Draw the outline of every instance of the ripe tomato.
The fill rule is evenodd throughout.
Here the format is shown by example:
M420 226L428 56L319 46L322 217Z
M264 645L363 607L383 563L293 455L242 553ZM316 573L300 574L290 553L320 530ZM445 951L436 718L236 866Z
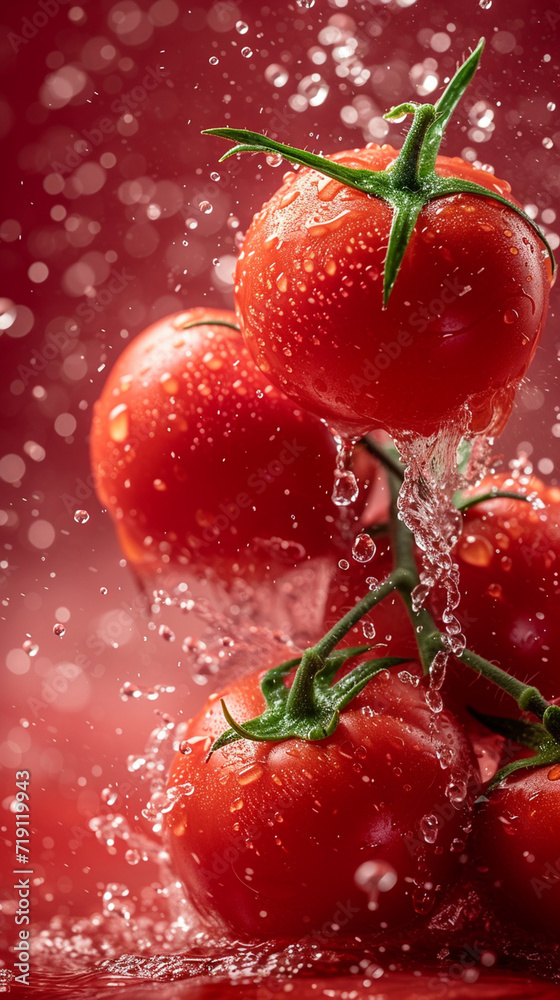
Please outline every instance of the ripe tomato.
M560 822L560 765L553 765L511 775L504 785L492 792L476 818L474 844L472 854L485 878L497 891L497 900L509 915L526 927L535 927L549 933L560 943L560 929L558 916L560 911L560 843L558 833Z
M536 477L517 480L501 475L486 478L473 492L481 494L494 487L537 496L544 506L536 508L530 503L501 497L478 504L465 511L463 532L454 553L459 565L462 599L458 611L470 649L497 663L523 682L536 684L547 699L560 696L560 539L560 489L548 487ZM495 687L463 666L449 667L448 692L482 711L506 714L516 705Z
M417 220L386 309L382 308L382 278L393 209L384 201L306 168L286 175L283 184L253 220L247 232L236 270L235 302L246 341L262 372L293 398L343 431L359 435L381 425L395 435L406 430L428 435L470 408L472 430L499 429L509 414L514 391L534 353L547 311L551 267L545 247L528 223L503 205L482 196L460 193L426 203ZM509 197L510 185L456 158L437 157L436 174L469 180ZM398 154L392 147L369 144L366 148L340 152L329 159L357 168L385 170Z
M190 753L177 752L171 770L167 792L173 804L166 815L166 837L174 867L201 912L219 918L237 934L250 938L276 936L329 940L335 934L398 928L429 912L445 884L456 876L458 854L463 850L478 771L466 738L450 714L433 715L426 706L418 665L410 664L413 684L388 671L379 674L341 713L338 727L330 738L316 742L295 739L273 743L242 740L206 756L214 740L227 728L217 694L187 727L182 747ZM222 693L230 712L239 722L258 715L265 706L256 674L233 684Z
M125 554L140 573L157 573L173 567L189 567L199 574L209 569L224 582L236 575L258 579L313 558L327 558L332 562L347 550L347 536L353 516L335 506L331 499L336 449L329 431L318 418L307 413L271 385L255 367L237 329L224 324L236 323L233 313L199 308L160 319L136 338L119 357L96 404L91 437L92 463L100 499L112 515Z

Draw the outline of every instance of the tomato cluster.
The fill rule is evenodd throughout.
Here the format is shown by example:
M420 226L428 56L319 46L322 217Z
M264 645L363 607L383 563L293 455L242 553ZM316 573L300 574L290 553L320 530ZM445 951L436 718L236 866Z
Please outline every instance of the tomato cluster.
M123 550L139 574L153 581L173 571L211 577L227 587L241 578L259 588L304 563L327 567L332 589L322 611L326 635L292 662L235 680L186 723L170 770L164 819L166 842L174 867L203 918L245 940L273 936L324 942L340 935L389 935L402 928L421 928L434 919L467 862L485 906L510 921L529 915L539 933L559 944L556 844L560 766L557 716L545 700L560 698L557 664L560 651L560 493L536 479L492 474L459 499L464 528L453 553L460 570L462 601L458 613L470 653L450 661L438 704L429 668L447 649L437 626L446 616L436 592L419 612L412 600L414 547L384 490L385 464L393 487L399 464L381 452L380 466L365 449L355 454L362 471L351 508L330 499L337 448L327 424L355 438L379 426L393 434L437 435L456 420L470 435L499 430L509 414L514 392L532 357L545 319L552 272L549 250L512 197L507 184L458 160L436 156L444 120L454 106L453 81L436 108L416 109L411 137L401 152L372 145L323 159L232 129L239 150L278 149L305 168L289 175L249 227L236 268L235 313L199 308L162 319L124 350L96 407L92 433L92 458L101 500L110 509ZM495 713L515 717L494 725L511 771L530 745L534 768L497 776L498 789L483 787L476 736ZM525 723L516 707L533 710L541 724ZM497 683L519 702L509 709ZM361 541L353 562L350 545L359 532Z

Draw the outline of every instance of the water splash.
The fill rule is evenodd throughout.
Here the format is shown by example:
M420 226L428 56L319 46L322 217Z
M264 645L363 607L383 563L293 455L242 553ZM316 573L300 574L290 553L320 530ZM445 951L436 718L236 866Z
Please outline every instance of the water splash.
M336 434L337 454L332 500L339 507L347 506L353 503L358 497L359 489L355 474L352 469L353 451L356 439L344 439Z

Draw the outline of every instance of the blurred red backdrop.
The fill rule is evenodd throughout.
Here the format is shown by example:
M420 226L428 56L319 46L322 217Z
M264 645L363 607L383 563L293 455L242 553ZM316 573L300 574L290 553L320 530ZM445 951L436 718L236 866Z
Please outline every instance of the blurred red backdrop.
M481 68L447 133L442 152L493 166L558 247L560 115L558 110L560 11L557 0L463 0L462 4L417 0L304 0L267 6L252 0L227 0L187 7L176 0L90 0L75 4L58 0L6 0L2 6L0 128L3 181L0 222L2 430L0 457L2 555L0 565L2 608L2 824L8 842L2 870L13 868L14 813L9 811L17 768L30 770L33 819L34 917L38 920L99 909L99 890L108 880L140 884L154 877L97 844L88 822L102 807L102 789L120 785L116 805L139 830L146 821L134 819L142 802L125 759L141 751L159 710L174 716L193 713L209 690L181 645L186 635L199 635L201 622L164 607L151 623L117 545L110 520L96 499L87 456L92 405L119 353L141 329L163 315L202 304L232 308L232 270L241 234L283 173L257 156L218 164L225 144L199 133L207 127L229 124L265 131L292 144L330 152L371 141L401 144L403 126L383 121L382 112L404 99L436 97L458 62L483 34L488 39ZM507 429L495 448L509 460L525 452L543 478L558 482L559 439L557 286L544 337ZM118 693L126 682L145 688L173 685L175 692L123 700ZM14 934L10 879L3 886L3 935L9 945ZM161 622L174 629L176 642L158 633ZM76 509L88 510L87 523L74 521ZM52 633L56 622L65 625L64 636Z

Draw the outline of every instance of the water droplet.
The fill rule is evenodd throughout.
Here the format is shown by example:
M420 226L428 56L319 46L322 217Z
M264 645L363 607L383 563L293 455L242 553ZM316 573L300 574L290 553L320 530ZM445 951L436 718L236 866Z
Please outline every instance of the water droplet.
M166 640L168 642L174 642L176 637L172 629L165 625L160 625L158 631L159 636Z
M423 838L427 843L432 844L436 841L438 834L438 829L439 821L437 816L433 814L422 817L420 821L419 827Z
M192 747L188 740L183 740L179 745L179 750L181 754L186 755L192 753Z
M87 523L89 520L90 516L87 510L79 509L74 514L74 519L76 523L80 524Z
M239 784L243 786L250 784L259 779L263 775L264 771L263 766L256 764L244 768L239 772L237 776Z
M542 141L543 148L550 149L554 146L554 142L552 138L548 137L544 137Z
M103 789L101 793L101 798L104 803L110 807L116 804L118 798L118 794L117 790L109 786Z
M340 559L338 563L338 567L343 571L347 571L349 568L349 562L345 559Z
M332 497L333 502L338 506L347 506L353 503L358 497L359 490L355 475L352 470L336 470L335 475Z
M415 912L421 915L425 915L431 911L435 901L435 894L432 887L425 886L415 887L412 894L412 900Z
M108 591L106 587L102 586L101 588L100 586L100 594L104 596L107 595Z
M404 670L397 674L399 680L403 683L409 684L414 687L418 686L420 681L420 677L412 674L408 671Z
M289 75L286 68L278 64L270 64L265 71L265 78L270 85L279 88L283 87L286 83L288 81Z
M35 657L39 650L39 645L35 643L30 639L26 639L23 643L22 649L31 657Z
M199 210L204 214L209 214L213 211L213 207L211 203L205 200L199 203Z
M219 61L218 57L214 56L213 56L209 58L209 64L213 66L218 65Z
M369 640L375 638L376 631L373 623L367 621L362 624L362 631L365 638Z
M376 552L376 544L367 532L361 532L356 538L353 545L352 552L353 558L360 563L367 563L373 558Z
M124 856L127 863L131 865L135 865L139 863L141 859L140 852L136 849L133 848L126 851Z
M119 404L112 409L109 415L109 422L108 429L110 438L116 442L122 442L127 438L129 431L129 424L128 407L124 404Z
M439 651L435 656L432 661L429 672L430 676L430 686L433 691L440 691L445 680L447 663L448 657L447 653L443 651Z
M275 168L282 164L283 158L280 153L271 153L266 156L266 161L268 165Z
M217 182L220 180L220 174L215 171L211 172L210 177L212 181Z
M253 55L253 51L250 47L246 46L241 49L241 55L245 58L249 58Z
M58 636L61 637L65 635L66 630L65 626L61 623L56 622L53 628L53 633Z
M315 0L297 0L297 5L300 9L309 10L313 8L315 4Z
M479 0L479 5L483 10L487 10L491 8L492 6L492 0Z
M425 699L428 706L433 713L438 714L443 710L443 701L440 692L428 686L425 693Z
M242 35L246 34L249 29L247 23L241 20L237 21L235 26L238 33Z
M396 885L398 878L396 871L389 863L382 860L371 860L363 863L359 866L354 875L354 880L357 886L369 896L368 908L375 911L378 907L378 901L380 893L389 891Z
M450 780L445 791L446 795L449 800L456 808L460 808L467 796L468 790L466 781L460 777L451 776Z

